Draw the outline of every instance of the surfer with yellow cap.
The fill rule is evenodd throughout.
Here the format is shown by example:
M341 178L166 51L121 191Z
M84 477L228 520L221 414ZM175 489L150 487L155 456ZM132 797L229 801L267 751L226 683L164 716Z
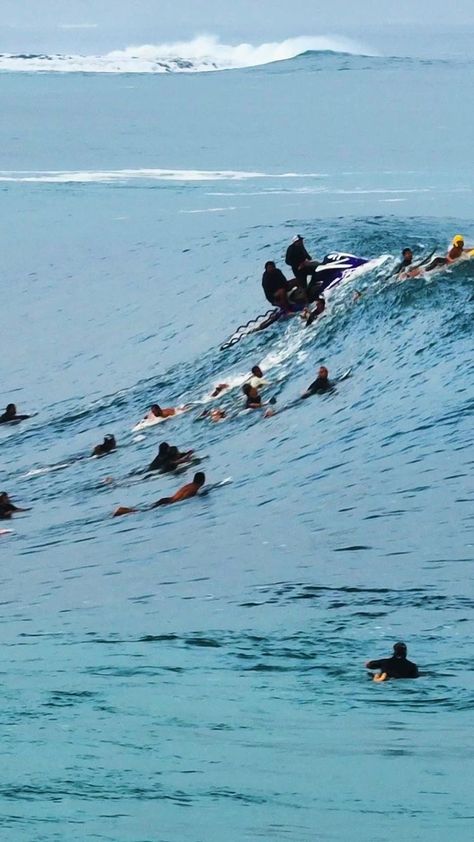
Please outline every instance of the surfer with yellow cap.
M474 255L474 251L471 247L465 248L463 235L457 233L453 238L451 245L446 255L442 257L440 256L433 259L427 266L419 267L408 273L408 277L414 277L424 272L429 272L436 268L453 263L467 254Z

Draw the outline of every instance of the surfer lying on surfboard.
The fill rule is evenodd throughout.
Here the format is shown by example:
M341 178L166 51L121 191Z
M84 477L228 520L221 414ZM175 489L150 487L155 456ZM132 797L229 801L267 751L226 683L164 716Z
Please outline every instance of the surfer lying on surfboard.
M175 494L170 497L161 498L147 508L151 509L165 505L168 505L186 500L196 496L205 483L205 474L202 472L197 472L194 477L192 482L181 487ZM114 517L141 511L140 509L119 506L112 515Z
M0 519L10 519L14 512L24 512L29 511L29 509L21 508L16 506L11 500L7 492L0 492Z
M457 233L454 237L450 248L445 256L440 256L436 257L427 265L421 265L407 272L407 278L416 277L424 272L428 272L446 265L449 265L459 260L460 258L473 255L474 249L471 247L466 248L464 244L464 236Z

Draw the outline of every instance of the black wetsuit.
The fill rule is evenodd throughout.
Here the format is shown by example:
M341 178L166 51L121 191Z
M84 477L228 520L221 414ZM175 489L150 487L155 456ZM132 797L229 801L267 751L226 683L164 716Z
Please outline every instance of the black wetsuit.
M304 261L312 259L301 240L299 240L290 244L287 249L285 259L285 263L291 267L295 278L306 290L307 275L312 274L313 270L305 268L299 269L300 266Z
M389 678L416 678L419 674L417 665L406 658L392 656L391 658L369 661L366 666L370 669L379 669L382 673L386 673Z
M18 422L27 419L31 416L27 415L19 415L11 416L6 413L3 413L0 417L0 423Z
M288 282L281 270L276 268L271 271L265 270L262 277L262 285L266 298L271 304L275 304L275 295L278 290L281 289L287 290L288 286Z
M332 383L326 378L319 377L308 387L307 392L310 394L321 394L328 391L332 390L334 387Z
M0 502L0 519L7 519L11 518L12 513L19 510L12 503L8 502Z
M117 445L114 437L106 437L103 442L95 447L92 455L100 457L106 455L116 449Z
M246 402L245 408L248 409L256 408L261 406L261 397L260 395L256 395L255 397L248 396Z

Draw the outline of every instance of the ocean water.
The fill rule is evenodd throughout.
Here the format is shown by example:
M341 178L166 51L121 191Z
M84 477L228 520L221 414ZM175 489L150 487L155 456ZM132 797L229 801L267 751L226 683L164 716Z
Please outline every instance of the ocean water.
M474 80L474 64L464 56L419 59L314 50L276 63L207 73L38 72L38 65L1 72L2 400L38 414L24 424L0 431L0 485L31 512L16 517L0 540L2 611L0 826L5 842L76 840L135 842L290 840L470 840L473 834L472 788L473 502L472 470L474 270L469 261L432 277L397 283L390 274L405 244L421 255L444 250L455 232L474 245L473 121L466 97ZM376 267L337 291L324 318L307 330L295 321L244 339L226 353L218 349L236 327L269 308L259 288L263 263L272 257L282 265L286 245L295 233L304 233L309 251L319 256L338 248L376 259ZM172 492L193 473L149 477L139 473L152 460L162 439L199 453L211 492L179 506L112 520L117 505L144 505ZM367 679L364 660L386 655L401 638L423 673L418 681L377 685ZM277 411L273 418L240 412L239 385L256 362L268 373ZM194 410L137 436L131 429L156 400L165 406L193 401ZM334 376L351 369L334 394L294 403L323 362ZM232 416L220 425L197 419L219 381L236 387L218 401ZM119 450L102 460L85 458L106 433L115 433Z

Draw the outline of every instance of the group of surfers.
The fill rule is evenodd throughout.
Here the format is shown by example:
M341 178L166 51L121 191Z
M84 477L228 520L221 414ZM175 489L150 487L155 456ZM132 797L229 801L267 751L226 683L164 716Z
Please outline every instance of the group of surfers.
M242 410L264 410L265 418L274 414L273 406L277 400L273 397L266 402L262 400L261 390L270 385L259 365L254 365L251 371L251 375L242 386L244 401ZM180 451L177 447L162 441L157 455L144 471L149 472L169 473L199 460L193 450ZM186 500L198 494L205 483L205 473L198 471L192 481L179 488L174 495L161 498L147 508L154 508ZM330 381L327 367L321 366L315 379L301 395L302 400L314 394L322 394L335 388L334 382ZM192 403L181 407L163 407L154 403L145 417L148 421L160 419L166 420L192 408ZM107 434L102 441L92 449L91 457L101 458L117 450L117 442L114 434ZM7 492L1 492L0 497L0 520L10 519L14 513L28 511L15 505L11 500ZM215 422L230 418L227 410L223 408L203 410L196 419L208 419ZM15 405L9 404L1 417L7 423L16 423L33 416L18 413ZM231 388L227 383L219 383L209 397L215 398ZM117 516L140 511L136 508L120 506L112 515ZM108 477L106 483L112 480Z
M291 268L294 277L289 281L273 260L266 262L262 279L262 286L265 297L270 304L278 309L278 314L271 314L266 322L262 323L259 329L266 327L279 316L300 313L306 320L307 326L325 310L324 286L316 270L321 266L321 262L312 258L305 247L303 235L297 234L286 250L285 263ZM473 252L472 247L466 247L463 235L456 233L446 254L422 260L414 266L414 252L409 246L402 250L402 260L392 274L406 278L412 278L453 263ZM313 309L309 310L310 304L316 304Z

